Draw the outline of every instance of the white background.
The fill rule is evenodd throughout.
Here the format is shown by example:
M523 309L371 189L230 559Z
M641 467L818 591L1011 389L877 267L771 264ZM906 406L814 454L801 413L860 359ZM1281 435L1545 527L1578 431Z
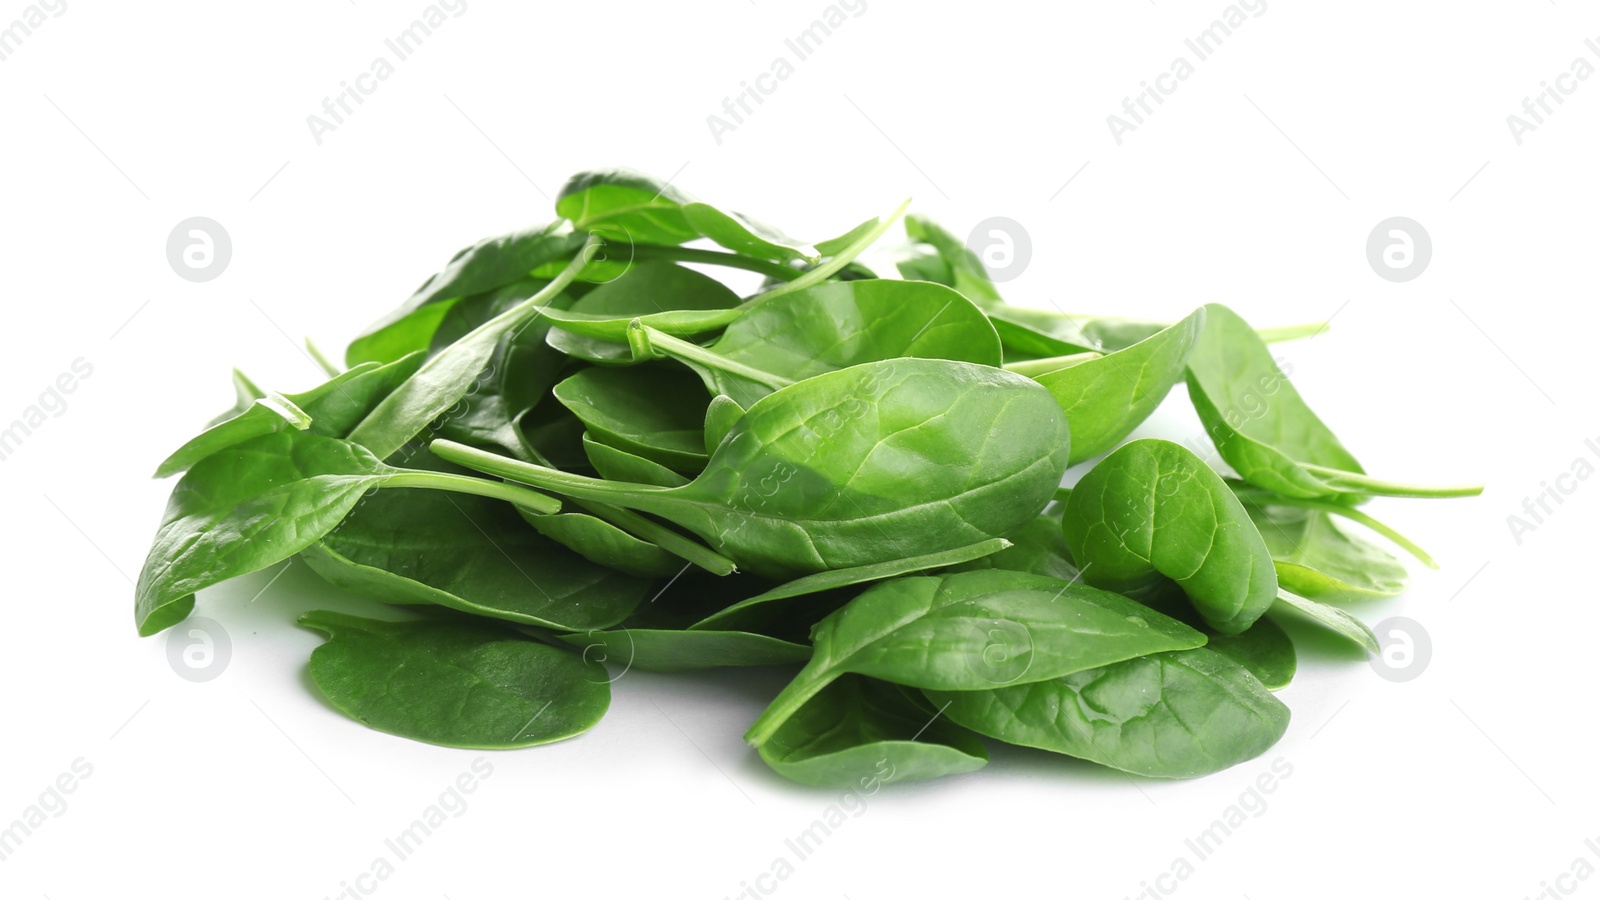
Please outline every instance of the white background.
M134 637L131 587L170 486L147 477L163 456L230 401L230 366L284 391L320 380L294 343L307 334L335 350L473 239L552 219L550 198L574 170L625 163L809 237L830 235L907 197L961 234L988 216L1010 216L1032 235L1033 260L1005 292L1028 305L1167 318L1222 300L1261 326L1333 319L1329 333L1282 348L1302 392L1376 475L1413 481L1487 481L1479 500L1374 502L1372 509L1436 553L1441 571L1417 570L1409 595L1356 610L1371 624L1401 614L1426 627L1434 654L1421 678L1393 684L1350 656L1303 652L1288 736L1265 757L1195 783L1151 783L1039 753L996 748L989 768L962 778L882 790L775 889L778 897L1137 896L1273 762L1293 767L1261 811L1174 888L1180 897L1534 897L1600 835L1593 764L1594 557L1600 480L1584 482L1519 544L1506 521L1600 440L1594 392L1600 76L1585 82L1519 146L1505 119L1600 39L1600 15L1574 2L1269 4L1118 146L1105 121L1225 7L1222 2L1062 5L869 2L719 145L705 122L824 8L824 3L500 4L471 0L319 145L305 122L423 9L424 3L118 4L73 0L0 62L0 253L4 309L0 422L10 422L79 357L94 373L0 468L5 586L0 826L81 758L93 768L69 802L0 864L0 895L333 898L480 755L494 766L466 807L376 889L376 897L737 896L835 799L773 777L739 738L784 675L746 671L670 677L632 672L618 682L610 715L585 737L549 747L493 755L435 748L365 730L322 703L304 673L316 636L290 625L299 610L340 603L300 564L204 592L198 608L232 635L232 660L219 679L195 685L168 666L165 638ZM1433 237L1433 262L1418 279L1397 285L1375 276L1363 249L1374 224L1396 214L1419 220ZM232 264L204 285L180 280L165 259L167 233L188 216L211 216L232 235ZM1181 389L1140 433L1182 439L1199 432ZM1559 885L1600 898L1600 878ZM26 7L5 0L0 28Z

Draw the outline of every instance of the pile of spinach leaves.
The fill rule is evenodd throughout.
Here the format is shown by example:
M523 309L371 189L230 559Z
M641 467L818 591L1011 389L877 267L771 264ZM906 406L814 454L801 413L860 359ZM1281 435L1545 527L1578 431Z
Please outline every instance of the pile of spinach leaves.
M335 707L373 728L450 747L512 748L565 739L593 727L609 705L611 684L630 668L670 672L733 666L792 666L797 674L745 735L775 772L817 786L972 772L987 762L984 738L1065 754L1143 776L1179 778L1215 772L1262 753L1286 732L1290 712L1276 696L1296 671L1295 645L1276 619L1294 617L1376 652L1376 639L1346 605L1404 591L1406 566L1347 524L1364 525L1430 565L1426 553L1359 508L1372 496L1445 497L1477 494L1479 487L1424 487L1371 477L1281 373L1265 343L1307 330L1256 331L1228 308L1211 304L1172 324L1044 312L1005 304L975 255L935 222L912 215L893 276L858 260L905 212L869 219L829 239L806 242L636 172L598 171L576 175L559 194L555 222L472 244L352 343L325 383L296 394L267 393L237 374L238 404L160 464L157 477L180 476L135 590L136 627L150 636L185 619L199 590L297 556L334 586L409 614L307 613L300 622L329 636L310 658L310 676ZM1173 441L1126 438L1182 383L1227 472ZM738 270L759 288L743 297L712 274ZM1068 467L1094 460L1066 491Z

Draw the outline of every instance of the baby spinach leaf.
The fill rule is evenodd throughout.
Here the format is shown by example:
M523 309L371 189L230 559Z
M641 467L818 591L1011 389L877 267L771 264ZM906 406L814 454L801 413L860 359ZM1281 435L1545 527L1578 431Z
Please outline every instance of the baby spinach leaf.
M763 635L737 631L694 631L621 627L616 629L560 636L562 641L583 651L585 658L621 666L624 672L632 668L650 671L673 672L696 671L717 668L780 665L802 663L811 657L811 647Z
M975 304L986 307L1001 302L1001 297L978 256L953 234L925 216L912 214L905 217L905 230L910 239L928 247L939 266L930 265L926 258L898 266L906 278L921 277L954 288Z
M540 515L524 512L523 517L532 528L597 565L640 578L669 577L683 569L684 561L654 544L632 535L608 521L584 513L564 512L554 515Z
M582 440L583 449L591 463L601 477L612 481L631 482L664 487L674 487L689 483L688 478L661 464L605 443L594 440L585 433Z
M435 620L391 622L364 619L328 611L313 611L301 617L301 624L327 633L331 638L312 653L309 673L333 706L372 729L443 746L483 749L509 749L553 742L581 734L599 721L610 703L609 683L603 668L565 650L522 638L504 629L474 622Z
M943 360L902 359L866 364L816 376L761 399L746 412L692 483L675 488L608 482L521 463L444 441L434 443L435 452L458 464L561 493L659 515L703 537L718 551L754 573L781 579L831 569L867 565L952 549L1004 534L1031 518L1048 502L1064 470L1070 441L1058 404L1039 384L999 369Z
M1392 483L1368 477L1358 462L1311 409L1275 363L1266 344L1239 315L1218 304L1207 305L1206 327L1190 356L1187 380L1191 400L1222 458L1248 483L1291 497L1311 498L1350 494L1429 497L1471 496L1482 492L1482 485L1432 487Z
M760 755L776 773L795 781L817 787L860 788L872 782L893 783L925 779L974 771L984 766L989 757L980 740L964 729L952 725L936 712L927 711L903 687L847 674L809 700L760 747Z
M1054 395L1065 412L1073 437L1072 464L1093 457L1114 447L1155 411L1175 384L1183 378L1190 350L1204 329L1205 312L1202 308L1178 323L1126 349L1034 377Z
M1360 646L1375 656L1381 653L1380 645L1375 635L1367 625L1343 609L1296 595L1287 591L1279 591L1279 602L1273 610L1285 610L1316 623Z
M402 447L442 413L456 405L478 379L504 336L528 323L571 282L596 251L597 244L591 241L586 243L569 265L546 286L531 297L489 320L430 359L386 397L349 433L349 439L366 447L380 458L386 458Z
M654 335L649 345L659 354L680 359L699 371L712 393L727 395L745 408L773 391L772 383L785 384L857 364L903 357L949 359L997 366L1002 362L999 341L984 314L958 293L932 283L873 280L829 283L752 302L715 343L703 349ZM751 369L779 379L752 379L743 374Z
M1288 635L1271 619L1264 616L1245 631L1235 635L1208 635L1206 649L1222 654L1246 669L1271 691L1281 690L1291 682L1297 667L1297 657L1294 646Z
M624 620L648 595L652 582L594 563L557 544L523 522L513 506L486 498L431 491L383 491L368 496L334 529L302 554L313 569L334 585L390 602L434 604L482 616L570 631L608 627Z
M767 631L776 618L786 617L786 607L797 605L781 602L803 597L808 599L844 588L913 573L971 562L1003 551L1011 545L1007 540L996 538L952 550L881 563L826 571L792 580L727 607L690 626L691 629L725 629L732 627ZM1055 531L1059 540L1059 524L1055 524ZM824 613L833 611L830 606Z
M1111 453L1078 482L1064 506L1063 533L1086 582L1134 596L1159 595L1173 586L1180 588L1208 624L1225 635L1244 631L1273 604L1278 591L1271 555L1245 509L1223 480L1191 452L1172 442L1148 439L1131 442Z
M744 408L728 396L719 394L713 397L706 411L705 434L705 445L708 454L712 453L731 431L733 426L744 413Z
M1408 574L1404 566L1389 553L1340 529L1328 513L1285 506L1264 507L1246 503L1246 507L1272 554L1280 587L1306 598L1335 602L1398 596L1407 588Z
M330 437L342 437L399 384L412 375L423 362L423 353L412 353L390 364L363 363L305 392L283 395L277 401L267 397L254 399L235 415L216 423L178 449L159 466L155 477L164 478L186 471L201 460L223 449L263 435L292 428Z
M443 271L431 277L398 309L370 327L350 344L345 357L350 366L369 361L389 362L416 351L426 349L451 306L462 298L490 291L531 276L551 263L563 263L581 250L586 236L573 233L567 223L560 222L480 241L458 252Z
M855 673L924 689L976 691L1012 683L1049 679L1145 654L1201 646L1206 640L1199 632L1124 597L1084 585L1022 573L994 570L935 576L906 577L877 584L819 623L812 633L814 657L752 725L745 740L760 747L804 703L844 673Z
M1077 757L1137 775L1166 778L1188 778L1217 772L1260 755L1278 741L1287 729L1290 711L1242 666L1211 650L1200 648L1149 655L1049 680L969 692L929 692L929 700L944 707L946 716L959 725L997 739Z
M267 392L260 388L242 371L234 369L232 373L232 383L236 399L233 407L210 420L207 424L208 429L216 426L240 415L252 408L256 401L266 396Z
M1077 580L1079 572L1073 561L1063 533L1061 516L1057 514L1041 514L1007 535L1010 546L997 552L951 566L951 571L973 571L987 569L999 569L1052 577L1068 581Z
M136 586L136 623L142 636L152 635L184 619L194 607L194 592L232 578L257 571L298 553L333 529L369 490L382 486L439 489L489 496L551 513L560 507L548 497L507 484L445 473L399 469L384 464L361 445L296 430L263 435L219 451L197 462L176 485Z
M552 395L584 423L592 439L613 445L678 471L697 472L706 464L704 425L709 397L691 374L675 368L658 365L623 369L598 367L581 370L556 385Z
M779 230L736 213L726 213L700 201L690 201L682 206L682 213L688 226L700 235L730 250L743 255L782 262L794 260L815 263L819 257L817 249L784 234Z

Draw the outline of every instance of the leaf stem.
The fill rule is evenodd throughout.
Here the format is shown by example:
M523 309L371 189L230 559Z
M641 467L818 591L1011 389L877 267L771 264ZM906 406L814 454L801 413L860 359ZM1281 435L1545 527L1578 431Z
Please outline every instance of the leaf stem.
M1022 360L1004 364L1003 368L1014 373L1030 377L1042 376L1103 357L1099 352L1090 351L1081 353L1030 360Z
M1437 562L1418 545L1388 525L1359 510L1344 504L1322 500L1288 497L1252 488L1242 489L1234 485L1235 493L1240 497L1259 506L1286 506L1320 511L1350 519L1376 532L1403 549L1431 569L1439 569Z
M1274 343L1316 336L1329 328L1329 322L1316 322L1287 326L1254 329L1264 343Z
M844 268L891 228L903 216L911 201L908 197L898 208L872 228L867 230L837 254L824 263L803 273L795 279L761 294L758 299L764 299L808 288L824 281Z
M803 274L802 270L769 260L729 252L695 248L640 244L633 244L633 259L662 259L722 266L750 271L787 281L795 280Z
M1345 471L1311 464L1301 463L1302 468L1321 479L1335 489L1356 493L1364 493L1382 496L1416 498L1447 498L1479 496L1485 488L1483 484L1443 485L1439 486L1417 485L1388 481Z
M789 719L809 700L830 684L836 677L835 673L819 672L814 663L804 667L757 718L744 735L745 742L753 747L759 747L768 741L785 722Z
M481 472L574 498L635 507L638 500L653 494L669 493L672 489L649 485L615 482L567 472L510 458L445 439L436 439L429 444L431 452L445 460Z
M450 473L406 470L401 470L396 474L386 476L380 483L381 487L442 490L468 494L506 501L541 514L553 514L561 509L561 501L522 486Z
M629 343L634 352L635 359L670 357L702 366L750 380L776 391L793 384L792 380L763 371L725 357L697 344L666 334L635 319L629 326Z
M737 566L732 560L676 532L637 513L607 504L585 501L577 502L597 517L654 544L686 561L719 576L725 576L737 572Z

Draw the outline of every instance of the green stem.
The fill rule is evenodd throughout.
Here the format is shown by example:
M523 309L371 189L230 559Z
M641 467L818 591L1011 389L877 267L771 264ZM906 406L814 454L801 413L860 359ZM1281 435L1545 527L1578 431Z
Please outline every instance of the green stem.
M772 261L729 252L693 248L640 244L633 244L633 259L665 259L722 266L750 271L787 281L795 280L803 274L801 270Z
M344 370L328 358L308 335L304 342L308 354L317 365L331 378L342 374Z
M1234 492L1242 498L1259 506L1286 506L1324 512L1348 518L1376 532L1403 549L1431 569L1439 569L1437 562L1418 545L1388 525L1359 510L1341 503L1314 499L1287 497L1252 488L1241 489L1236 487Z
M892 213L862 235L825 263L807 271L795 279L761 294L758 299L764 299L811 287L824 281L844 268L891 228L904 214L911 201L909 197Z
M1302 468L1321 479L1335 489L1342 491L1394 497L1419 498L1450 498L1476 496L1482 493L1484 485L1478 484L1432 486L1401 483L1372 478L1368 476L1316 465L1301 463Z
M635 512L606 504L587 501L576 502L597 517L660 547L668 552L719 576L725 576L738 571L733 561L686 537Z
M752 724L743 737L751 747L760 747L809 700L835 680L837 673L818 673L809 663L777 696Z
M1042 376L1103 357L1101 353L1091 351L1081 353L1030 360L1023 360L1004 364L1003 368L1014 373L1030 377Z
M541 514L554 514L562 508L559 500L521 486L450 473L401 470L396 474L388 476L381 482L381 487L443 490L503 500Z
M629 342L636 359L670 356L681 361L690 362L756 382L775 391L795 383L791 380L737 362L691 342L671 336L636 319L629 326Z
M431 452L445 460L481 472L574 498L634 508L655 507L648 495L668 493L674 489L648 485L614 482L571 473L510 458L444 439L436 439L429 444Z
M1313 337L1327 330L1329 326L1329 322L1318 322L1268 328L1254 329L1264 343L1274 343L1304 338Z

